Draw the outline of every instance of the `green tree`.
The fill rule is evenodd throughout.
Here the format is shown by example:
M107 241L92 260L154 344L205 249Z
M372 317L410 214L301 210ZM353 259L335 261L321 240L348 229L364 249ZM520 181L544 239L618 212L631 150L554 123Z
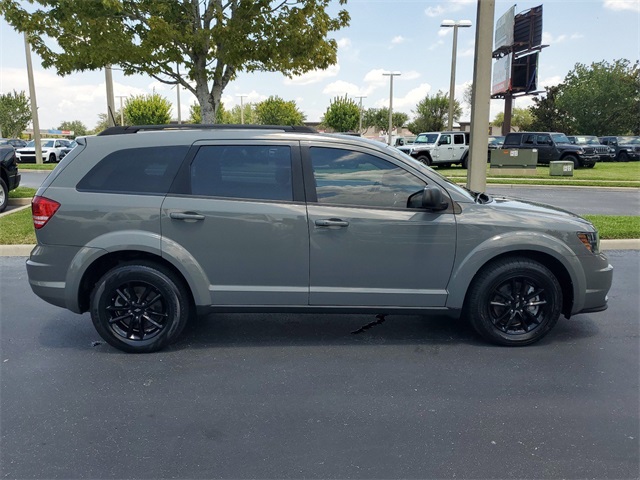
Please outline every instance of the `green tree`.
M443 131L448 122L449 102L449 96L438 90L437 95L431 96L427 95L423 100L418 103L414 112L417 116L413 121L406 126L415 134L428 131ZM458 119L462 113L462 109L458 101L454 99L454 120Z
M93 129L88 133L95 134L99 133L109 127L108 117L106 113L98 113L98 122ZM126 113L123 108L122 110L118 109L114 114L115 123L118 125L121 123L122 113L124 114L124 125L130 125L131 121L127 117Z
M243 119L245 124L256 124L255 115L255 105L246 103L242 105L234 105L229 112L228 116L230 120L228 123L235 124L241 124ZM243 110L243 115L241 115L241 107Z
M57 128L60 130L69 130L74 132L74 136L83 136L87 134L87 127L79 120L72 121L65 121L60 124Z
M567 112L561 109L557 102L557 100L562 88L562 84L550 87L545 87L546 93L543 97L533 98L534 105L530 109L533 119L530 129L533 131L570 132L569 120L569 116Z
M10 138L17 137L19 138L21 133L31 121L31 110L30 101L23 90L19 93L14 90L12 93L0 94L0 131L4 137Z
M372 127L382 130L387 131L389 127L389 111L388 107L378 108L373 108L367 109L363 114L363 126L367 128ZM399 128L404 126L408 120L409 116L403 112L398 112L394 111L392 114L392 128Z
M263 125L303 125L306 116L298 110L295 101L286 101L277 96L270 96L269 98L257 104L255 110L257 123Z
M168 84L180 84L198 99L204 123L214 123L223 92L227 86L239 73L256 71L281 72L288 76L297 75L316 69L325 69L336 62L337 42L327 35L349 25L350 18L347 10L330 8L334 1L344 6L348 0L291 0L275 2L271 0L137 0L72 1L68 0L0 0L0 14L18 31L27 33L33 49L38 53L45 68L53 66L61 76L77 71L102 69L107 65L120 65L126 75L142 73ZM50 36L55 42L44 41Z
M216 122L214 123L223 124L229 124L236 123L231 120L231 116L225 108L223 103L220 103L217 111ZM190 115L187 121L188 123L197 124L203 124L202 120L201 111L200 105L192 104L190 107Z
M167 99L156 93L146 95L141 95L133 96L125 100L125 105L124 110L126 117L130 120L133 125L157 125L168 124L171 119L170 113L172 105Z
M337 132L343 132L356 131L358 127L360 118L360 109L353 99L348 98L346 94L344 97L337 97L333 99L328 107L322 120L323 124Z
M589 66L578 63L565 77L557 100L558 108L569 113L570 123L567 133L600 135L639 134L638 127L640 112L640 62L632 63L624 58L611 63L604 61L593 63Z
M515 107L512 112L511 123L511 127L518 127L519 131L530 131L534 120L534 116L529 108L521 108ZM499 112L491 123L494 127L495 126L501 127L504 122L504 112Z

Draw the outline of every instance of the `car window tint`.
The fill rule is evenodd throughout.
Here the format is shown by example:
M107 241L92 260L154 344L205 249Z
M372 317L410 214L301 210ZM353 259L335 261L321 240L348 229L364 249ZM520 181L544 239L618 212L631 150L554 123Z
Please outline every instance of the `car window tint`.
M392 163L375 156L360 152L348 150L317 147L311 147L310 152L316 187L318 203L325 204L348 205L370 207L385 207L406 208L408 197L424 188L425 182Z
M550 145L552 144L551 137L548 135L538 135L537 138L537 143L540 145Z
M515 145L519 145L520 143L520 135L507 135L505 138L504 145L503 143L504 146Z
M438 142L442 145L447 145L451 144L451 139L449 135L442 135L440 141Z
M108 155L93 167L77 185L77 189L83 191L118 192L149 194L166 194L189 147L185 146L165 146L117 150Z
M454 137L454 144L460 145L464 145L465 143L464 135L462 134L455 134Z
M291 150L289 146L258 146L254 145L236 146L204 146L200 148L191 165L191 194L196 195L236 198L293 201L291 165Z
M522 144L530 145L534 144L535 135L531 134L527 134L529 135L524 135Z

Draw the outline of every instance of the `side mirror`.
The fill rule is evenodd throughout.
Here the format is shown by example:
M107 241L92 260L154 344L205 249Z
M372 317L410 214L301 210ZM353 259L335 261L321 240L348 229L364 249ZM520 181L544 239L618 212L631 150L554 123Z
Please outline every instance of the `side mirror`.
M444 199L442 192L438 187L431 185L427 185L424 189L409 196L407 203L407 208L428 209L434 211L439 211L447 209L449 205Z

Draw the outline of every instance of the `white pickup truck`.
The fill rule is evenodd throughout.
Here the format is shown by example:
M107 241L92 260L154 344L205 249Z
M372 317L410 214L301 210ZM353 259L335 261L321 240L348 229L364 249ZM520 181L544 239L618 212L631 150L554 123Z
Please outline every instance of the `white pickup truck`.
M441 166L448 167L454 164L459 164L466 169L468 160L469 140L469 132L450 132L428 132L420 133L416 138L413 144L400 146L396 148L429 166Z

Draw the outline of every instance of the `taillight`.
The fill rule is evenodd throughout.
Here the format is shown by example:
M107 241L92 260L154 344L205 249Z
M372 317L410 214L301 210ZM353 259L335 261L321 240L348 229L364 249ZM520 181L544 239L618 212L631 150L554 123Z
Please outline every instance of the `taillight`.
M51 219L60 206L60 203L45 197L38 196L34 196L32 203L32 215L35 229L40 229Z

